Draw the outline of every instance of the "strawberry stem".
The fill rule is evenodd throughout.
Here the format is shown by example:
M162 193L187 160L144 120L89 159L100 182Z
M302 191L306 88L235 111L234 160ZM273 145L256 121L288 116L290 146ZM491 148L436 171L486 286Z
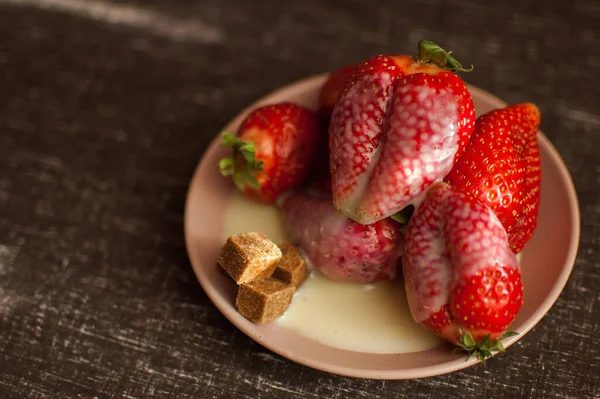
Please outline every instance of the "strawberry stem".
M477 343L469 332L461 333L458 346L458 347L454 349L453 353L466 352L468 355L467 360L472 356L474 356L483 363L485 363L486 359L492 356L494 352L503 353L505 349L501 341L502 339L517 335L519 334L515 332L506 332L497 339L492 339L490 334L487 335L478 342Z
M417 62L422 64L427 63L433 63L446 70L454 72L460 71L463 72L469 72L473 70L473 66L466 70L455 58L451 56L452 51L447 51L442 48L433 42L426 40L419 40L418 47L419 53L416 59Z
M263 162L255 158L256 152L254 143L250 141L244 141L226 132L223 132L221 146L232 148L233 152L231 157L221 159L219 163L220 171L223 176L232 176L235 185L242 191L248 186L258 190L261 188L257 179L259 172L263 170L264 166Z

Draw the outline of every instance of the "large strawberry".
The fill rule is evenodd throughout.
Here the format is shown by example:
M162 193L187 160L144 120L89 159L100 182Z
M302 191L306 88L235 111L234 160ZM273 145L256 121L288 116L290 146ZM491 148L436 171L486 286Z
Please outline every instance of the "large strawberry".
M465 84L452 71L465 70L447 52L431 42L421 41L419 45L419 56L415 58L407 56L377 56L368 60L359 67L345 88L334 108L329 133L329 141L334 205L337 210L361 223L368 224L394 214L411 203L417 202L425 191L449 172L457 158L461 155L473 129L475 118L473 102Z
M452 187L445 183L439 183L431 189L408 223L403 260L403 268L407 295L411 313L415 321L424 325L437 334L454 343L483 360L494 351L502 351L503 347L500 341L521 307L523 299L523 290L519 265L509 246L506 232L492 210L471 194Z
M250 113L242 123L237 137L223 132L222 145L233 149L233 156L220 160L220 167L223 175L232 177L239 190L254 198L267 202L272 202L285 192L298 186L304 180L314 158L319 138L319 118L314 112L292 103L280 103L259 108Z
M388 219L379 221L370 225L363 225L336 213L331 200L331 195L324 191L330 188L330 184L323 184L320 189L314 186L306 190L292 193L282 198L282 209L287 230L291 240L303 250L313 265L325 275L335 280L351 283L371 283L382 280L391 280L396 277L399 258L403 241L398 229L399 225Z
M524 103L492 111L478 118L469 144L445 180L452 185L471 192L494 211L507 231L510 245L515 253L519 253L531 237L537 224L537 218L540 199L540 190L541 172L537 133L540 121L540 112L534 104Z

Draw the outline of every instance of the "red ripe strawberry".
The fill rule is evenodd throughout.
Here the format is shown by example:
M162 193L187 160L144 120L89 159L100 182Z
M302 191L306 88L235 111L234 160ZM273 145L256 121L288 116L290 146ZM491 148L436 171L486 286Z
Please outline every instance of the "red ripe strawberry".
M508 233L509 242L513 252L518 253L530 239L536 227L540 196L541 171L539 150L537 140L537 133L540 121L540 112L534 104L525 103L493 111L481 116L477 119L474 132L464 154L459 159L445 180L452 185L472 193L494 211Z
M502 225L491 209L469 193L452 187L445 183L439 183L429 191L425 200L415 212L408 225L403 260L403 266L407 295L411 313L415 321L422 324L440 336L456 344L482 360L491 355L491 351L504 351L500 339L506 336L505 331L520 309L523 299L523 290L519 265L509 246L507 235Z
M223 132L222 145L233 149L233 156L220 160L220 167L223 175L232 177L239 190L254 198L267 202L272 202L285 192L298 186L304 180L313 160L319 139L319 122L316 113L292 103L280 103L259 108L250 113L242 123L237 137Z
M290 240L304 250L314 267L330 278L347 283L371 283L382 280L392 280L396 277L399 257L403 240L396 223L388 219L369 225L363 225L337 214L332 204L331 195L316 187L312 187L307 190L292 193L282 199L282 209Z
M421 41L419 45L419 56L415 59L408 56L377 56L363 63L348 82L334 109L329 131L329 141L334 205L337 210L357 221L366 224L388 217L414 202L435 182L440 180L449 172L457 158L461 155L473 129L475 118L473 102L465 84L451 71L464 70L449 54L431 42Z
M323 116L329 118L331 115L334 106L338 99L340 94L346 85L346 82L351 78L357 67L356 65L347 65L336 70L331 73L319 92L319 113Z

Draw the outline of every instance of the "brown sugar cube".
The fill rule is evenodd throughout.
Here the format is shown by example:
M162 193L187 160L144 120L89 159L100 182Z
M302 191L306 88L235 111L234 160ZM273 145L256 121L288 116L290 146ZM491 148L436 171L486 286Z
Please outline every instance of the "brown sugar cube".
M281 257L281 252L279 248L262 233L249 232L247 233L230 236L221 251L217 262L235 281L238 285L270 277Z
M266 323L274 320L283 315L291 302L295 289L292 285L283 282L273 278L243 284L239 286L235 304L236 308L241 315L254 322L259 323Z
M302 256L296 247L286 242L279 244L282 256L273 273L273 277L291 285L297 288L304 282L308 275L308 271L305 259Z

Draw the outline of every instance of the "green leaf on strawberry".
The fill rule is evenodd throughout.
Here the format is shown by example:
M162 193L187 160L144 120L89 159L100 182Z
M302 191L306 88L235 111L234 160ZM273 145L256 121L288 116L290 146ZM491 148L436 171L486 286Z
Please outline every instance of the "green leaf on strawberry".
M419 53L417 57L417 62L422 63L433 63L437 65L441 68L450 71L455 72L459 71L464 72L471 72L473 69L473 65L467 69L462 66L455 58L451 56L452 51L447 51L445 50L435 43L427 40L419 40L418 47Z
M498 339L502 339L510 337L519 335L519 333L510 331L508 331L501 335L502 336Z
M505 349L501 341L502 339L518 335L516 332L506 332L497 339L491 339L491 334L488 334L478 341L477 343L471 334L468 332L461 332L458 347L454 349L454 353L466 352L468 355L467 360L472 356L474 356L483 363L485 363L486 359L492 356L494 352L503 353Z
M219 165L222 176L232 176L234 183L240 190L244 190L248 186L258 190L260 186L257 177L259 172L263 170L264 166L263 162L255 158L256 154L256 149L254 143L250 141L245 141L226 132L223 132L221 146L232 148L233 152L232 156L220 160Z
M408 224L409 221L415 209L413 205L409 205L400 211L396 213L389 217L397 222L404 225Z

